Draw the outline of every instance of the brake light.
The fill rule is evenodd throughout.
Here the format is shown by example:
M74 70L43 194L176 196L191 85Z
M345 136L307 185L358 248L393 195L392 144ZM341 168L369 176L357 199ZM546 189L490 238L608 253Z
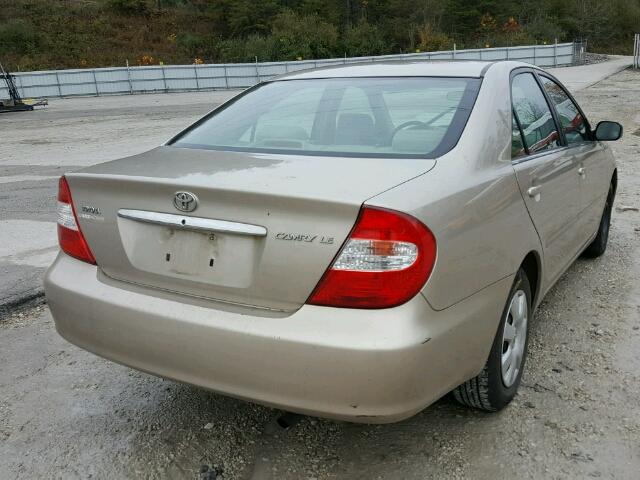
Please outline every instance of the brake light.
M417 294L429 278L436 259L436 242L433 233L418 220L406 214L381 208L364 206L361 210L353 230L341 249L333 263L325 273L306 303L315 305L348 308L378 309L394 307L405 303Z
M96 264L95 259L82 233L79 225L77 219L70 190L66 179L63 175L59 181L59 187L57 201L57 224L58 238L60 247L65 253L78 259L92 264Z

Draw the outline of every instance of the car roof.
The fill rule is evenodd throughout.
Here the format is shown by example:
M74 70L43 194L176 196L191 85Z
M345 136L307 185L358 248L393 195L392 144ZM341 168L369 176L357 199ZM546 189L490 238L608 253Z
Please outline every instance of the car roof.
M530 64L519 62L472 61L462 60L450 61L436 60L418 60L414 61L387 61L350 64L342 64L293 72L275 77L273 80L316 79L355 77L417 77L421 76L438 77L471 77L480 78L494 63L507 63L512 64L514 68L521 66L534 67Z

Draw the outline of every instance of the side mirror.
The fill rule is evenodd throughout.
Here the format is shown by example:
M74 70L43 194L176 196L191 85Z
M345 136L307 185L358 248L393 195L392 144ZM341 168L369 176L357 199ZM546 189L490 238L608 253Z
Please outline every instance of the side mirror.
M613 141L617 140L621 137L623 133L623 129L622 125L617 122L609 121L602 121L598 123L595 132L595 136L596 140L601 141Z

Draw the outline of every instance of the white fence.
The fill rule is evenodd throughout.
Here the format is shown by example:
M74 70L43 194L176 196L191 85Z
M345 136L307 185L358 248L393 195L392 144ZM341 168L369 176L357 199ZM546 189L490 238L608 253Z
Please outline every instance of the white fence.
M122 67L13 73L20 95L24 98L80 96L98 96L102 95L238 88L245 88L283 73L318 67L350 63L375 62L393 60L518 60L544 67L570 65L581 60L573 42L560 44L417 53L412 54L297 61L252 63ZM0 79L0 98L8 98L8 90L5 81Z

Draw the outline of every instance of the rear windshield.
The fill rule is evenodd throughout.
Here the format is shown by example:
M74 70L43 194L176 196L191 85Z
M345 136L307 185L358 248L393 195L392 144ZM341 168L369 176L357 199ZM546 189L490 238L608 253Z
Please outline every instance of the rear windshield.
M170 144L177 147L239 151L370 157L408 157L433 158L442 155L455 146L467 121L480 85L480 78L397 77L379 78L342 78L274 81L253 88L207 116L174 139Z

